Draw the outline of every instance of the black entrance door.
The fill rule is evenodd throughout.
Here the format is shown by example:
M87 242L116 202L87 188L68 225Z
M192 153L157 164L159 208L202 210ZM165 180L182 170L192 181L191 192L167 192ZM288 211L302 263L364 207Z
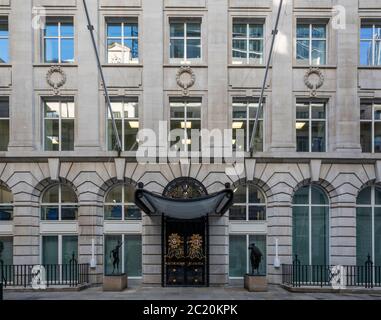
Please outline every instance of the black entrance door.
M168 286L208 286L208 272L207 268L208 264L208 257L207 250L208 246L207 239L207 218L203 218L195 220L180 220L164 218L163 242L164 246L163 265L163 285Z

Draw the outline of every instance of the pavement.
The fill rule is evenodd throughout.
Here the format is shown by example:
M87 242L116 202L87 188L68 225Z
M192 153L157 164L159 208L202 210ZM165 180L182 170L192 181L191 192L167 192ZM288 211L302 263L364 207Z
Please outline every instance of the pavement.
M71 292L67 292L27 291L27 292L7 290L4 291L4 300L381 300L381 293L368 293L364 294L354 293L292 293L279 286L274 285L270 285L268 292L260 293L250 293L242 288L238 287L210 288L173 288L151 287L133 287L121 292L103 292L102 287L92 287L81 291Z

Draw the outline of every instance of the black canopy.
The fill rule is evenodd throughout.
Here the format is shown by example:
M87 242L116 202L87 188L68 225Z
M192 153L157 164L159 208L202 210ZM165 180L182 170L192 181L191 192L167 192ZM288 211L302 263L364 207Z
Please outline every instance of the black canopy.
M224 215L233 203L233 191L229 188L211 195L199 197L200 198L184 199L167 198L150 192L143 189L138 189L135 193L135 204L148 215L161 214L172 218L183 219L194 219L206 216L206 215L211 214Z

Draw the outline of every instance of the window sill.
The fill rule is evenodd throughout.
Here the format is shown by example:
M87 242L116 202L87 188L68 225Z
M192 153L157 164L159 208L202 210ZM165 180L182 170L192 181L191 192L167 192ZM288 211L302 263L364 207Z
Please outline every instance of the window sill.
M295 64L294 62L293 69L307 69L311 68L326 69L337 69L337 65L328 65L330 64L324 65L313 65L305 64L307 65Z
M12 67L12 64L10 63L0 63L0 68L7 68Z
M380 70L381 68L381 66L358 66L358 69L371 70Z
M116 63L114 64L110 63L106 63L108 64L103 64L102 67L109 68L117 67L120 68L131 68L136 67L140 68L144 66L143 65L142 63L134 63L128 64Z
M252 68L265 69L266 67L265 65L261 64L237 64L231 63L227 66L230 68ZM270 66L270 70L272 67L273 66Z
M55 66L64 67L70 67L74 68L79 66L78 65L77 63L37 63L32 65L34 66L32 67L51 67Z
M171 67L178 68L183 67L200 68L207 68L208 66L209 65L204 62L193 62L188 64L184 64L179 62L171 62L164 64L163 67Z

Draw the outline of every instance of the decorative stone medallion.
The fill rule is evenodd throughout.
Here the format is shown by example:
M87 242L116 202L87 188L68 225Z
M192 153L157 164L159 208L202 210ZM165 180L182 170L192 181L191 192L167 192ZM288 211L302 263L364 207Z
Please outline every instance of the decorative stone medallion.
M176 76L177 84L183 89L183 93L184 97L189 95L189 88L190 88L195 84L196 78L194 71L192 70L190 66L182 66L178 71Z
M52 66L48 71L46 75L46 80L49 86L53 88L55 94L58 95L59 93L59 89L65 84L67 79L65 73L60 66Z
M311 96L315 97L317 93L317 90L323 86L325 80L324 76L322 72L319 68L310 68L306 73L304 78L304 82L306 86L310 89L310 92Z

